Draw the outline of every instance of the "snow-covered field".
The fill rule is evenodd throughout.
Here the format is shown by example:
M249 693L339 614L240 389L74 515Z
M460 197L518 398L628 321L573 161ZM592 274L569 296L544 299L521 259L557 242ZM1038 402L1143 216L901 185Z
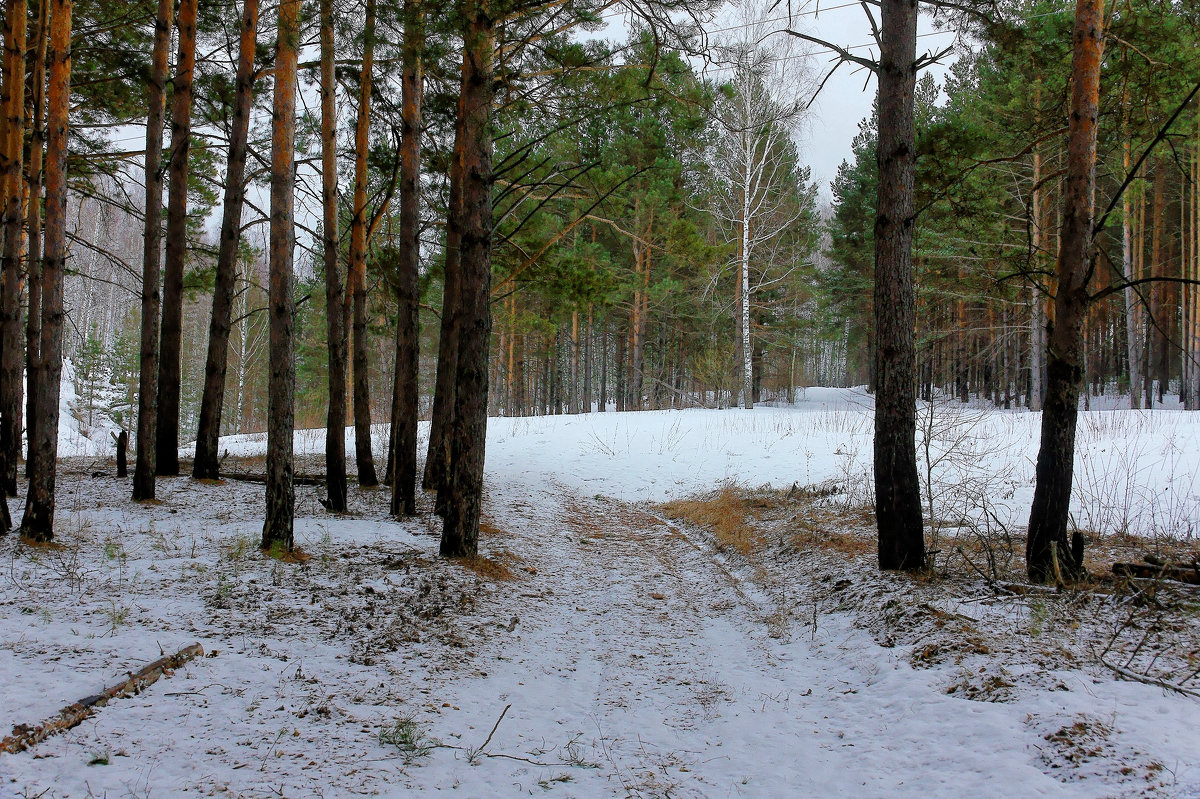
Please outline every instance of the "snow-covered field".
M280 563L257 552L262 487L251 483L196 484L186 478L160 480L158 504L132 505L125 481L93 476L100 459L70 460L60 481L59 549L29 549L10 536L0 541L0 724L34 723L160 655L199 640L210 655L22 755L0 755L0 796L399 796L438 792L474 797L511 796L1200 796L1200 738L1193 721L1200 701L1117 678L1093 660L1004 643L1008 625L1025 642L1059 635L1054 614L1071 605L1032 597L1006 602L871 570L870 556L825 558L815 565L780 547L758 562L719 551L708 532L666 520L655 503L708 491L722 484L824 487L846 509L870 497L871 399L861 392L811 388L795 407L496 419L489 426L484 564L467 567L437 558L437 517L390 521L384 492L351 490L352 515L324 514L315 488L298 488L297 543L312 557L303 564ZM1081 423L1075 522L1092 533L1191 538L1200 523L1200 415L1171 411L1086 413ZM1021 526L1028 511L1038 417L941 404L923 415L939 534L949 536L985 506L1006 525ZM946 656L942 631L927 637L902 621L921 614L940 631L983 627L972 651ZM223 443L236 456L262 452L263 437L238 437ZM301 431L296 441L300 453L323 452L320 432ZM1194 629L1200 604L1194 592L1181 623Z
M709 490L725 481L750 486L833 485L849 493L849 499L869 503L873 498L871 479L873 398L861 389L808 388L796 406L720 410L698 410L495 418L488 423L487 474L492 481L515 479L530 483L554 478L566 481L577 491L632 502L658 502ZM1200 535L1200 415L1170 410L1099 410L1080 413L1072 519L1084 531L1187 538ZM989 508L1008 525L1025 525L1032 494L1041 414L962 405L952 400L923 405L919 414L918 459L923 478L932 477L937 516L971 515L977 494L987 496ZM265 433L223 439L222 448L235 456L265 453ZM298 455L323 455L324 430L297 431L295 445ZM375 431L375 453L384 451L387 429L379 425ZM347 451L352 453L352 431L347 431Z

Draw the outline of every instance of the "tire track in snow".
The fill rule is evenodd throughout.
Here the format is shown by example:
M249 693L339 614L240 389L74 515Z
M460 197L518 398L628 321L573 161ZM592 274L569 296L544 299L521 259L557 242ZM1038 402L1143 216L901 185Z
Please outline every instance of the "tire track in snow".
M821 618L820 637L810 644L807 629L785 641L770 638L766 617L772 603L755 584L741 580L710 545L643 508L599 496L584 497L557 483L491 482L488 513L498 531L484 546L512 551L536 571L499 600L494 616L521 618L514 632L482 657L500 660L483 686L460 681L443 689L461 697L494 697L494 701L459 702L463 716L440 716L432 734L460 736L464 745L479 745L505 705L511 706L487 751L506 757L481 758L476 767L457 770L454 783L469 795L527 795L547 787L567 796L842 796L848 794L903 796L1001 796L1021 792L1085 795L1041 774L1024 748L1022 724L1001 707L945 697L926 673L914 672L898 653L880 648L846 619ZM998 753L972 745L974 735L993 743L1005 741ZM1004 786L995 784L996 773L1007 774ZM599 767L577 767L582 760Z

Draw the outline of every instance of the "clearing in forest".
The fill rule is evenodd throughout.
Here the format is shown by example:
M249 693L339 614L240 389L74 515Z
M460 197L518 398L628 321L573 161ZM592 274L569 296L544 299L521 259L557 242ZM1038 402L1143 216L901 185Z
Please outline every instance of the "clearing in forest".
M438 524L427 503L415 519L391 521L384 491L351 492L352 514L338 518L322 511L317 487L299 486L297 541L308 559L283 564L258 552L262 486L230 479L220 486L163 478L157 504L129 504L127 487L93 458L67 462L61 482L59 546L38 549L0 538L0 724L36 723L165 653L199 641L207 653L136 696L116 700L79 726L18 755L0 754L0 796L206 795L269 796L407 795L453 789L463 796L1015 796L1200 796L1200 759L1190 721L1198 699L1118 676L1117 667L1193 687L1198 630L1196 589L1168 582L1099 580L1077 592L1022 589L1018 519L1028 491L1028 414L942 417L935 446L946 472L933 474L939 555L930 576L881 575L875 570L871 518L863 509L871 412L862 395L814 391L797 407L492 420L482 558L462 565L436 557ZM1126 521L1123 531L1090 528L1094 572L1158 546L1175 558L1194 551L1194 539L1154 534L1154 524L1196 523L1197 423L1175 413L1148 427L1145 413L1085 416L1076 520ZM970 491L985 493L993 507L991 528L972 515ZM298 448L320 452L320 437L298 434ZM233 440L234 455L252 456L256 442ZM1152 476L1138 456L1163 464Z

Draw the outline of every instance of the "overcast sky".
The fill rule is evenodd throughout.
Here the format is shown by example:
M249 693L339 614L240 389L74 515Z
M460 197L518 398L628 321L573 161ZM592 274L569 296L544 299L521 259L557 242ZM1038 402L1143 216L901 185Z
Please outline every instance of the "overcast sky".
M800 140L803 155L812 167L814 177L820 181L823 196L830 198L829 184L836 175L838 164L851 157L851 142L857 134L859 121L869 114L876 89L875 77L860 68L843 65L821 91L813 104L809 123ZM872 43L869 23L861 7L856 5L821 12L803 19L806 33L840 46L855 46ZM952 33L935 31L927 19L923 18L919 27L918 54L950 45L954 38ZM824 53L810 58L812 67L827 71L832 65L830 53ZM878 55L874 46L855 49L855 54ZM935 77L940 81L945 74L945 66L932 68Z
M841 65L813 101L808 118L797 136L803 159L812 167L813 177L819 184L822 198L832 199L829 185L836 175L839 164L851 156L851 144L858 131L858 122L869 114L876 89L874 76L856 65ZM870 24L860 4L842 0L793 0L791 27L866 57L878 56L878 52L873 43ZM935 30L924 15L919 24L918 54L950 45L954 39L952 32ZM798 62L822 78L833 65L831 52L821 52L817 45L796 43L811 54ZM707 27L715 38L734 24L735 13L728 5ZM779 7L768 14L769 28L780 31L788 27L787 0L781 0ZM600 36L619 40L625 38L623 19L615 19ZM931 68L939 82L945 74L945 64ZM775 38L788 38L782 32L765 40L768 47Z

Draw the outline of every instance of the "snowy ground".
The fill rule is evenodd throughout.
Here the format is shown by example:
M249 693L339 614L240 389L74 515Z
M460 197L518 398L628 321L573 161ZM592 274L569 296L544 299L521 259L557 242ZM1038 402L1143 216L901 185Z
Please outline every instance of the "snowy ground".
M721 483L815 486L837 491L826 505L788 504L777 510L794 522L865 539L857 503L869 496L870 406L861 393L812 389L797 407L492 420L489 430L485 562L466 566L437 559L437 517L391 521L384 492L351 490L352 514L339 519L321 511L316 488L298 488L297 542L312 558L297 566L263 557L254 546L261 528L261 486L252 483L196 484L186 478L159 480L159 504L135 505L98 459L73 459L60 480L59 549L34 549L0 538L0 724L34 723L166 652L199 640L209 655L135 697L116 701L77 728L18 755L0 755L0 796L399 796L438 791L465 796L1138 796L1200 796L1200 738L1192 721L1200 702L1138 682L1119 681L1092 656L1105 607L1081 597L996 597L977 586L876 574L868 551L797 547L782 535L754 557L720 550L709 531L667 519L656 503L711 490ZM1175 411L1087 413L1082 425L1076 523L1113 541L1193 536L1200 521L1200 417ZM1021 523L1030 498L1036 416L945 407L928 416L937 514L950 541L949 517L970 517L981 495L1005 523ZM1180 588L1153 601L1184 610L1170 617L1180 641L1195 641L1198 595ZM261 438L228 440L233 457L262 451ZM321 435L302 431L297 449L318 454Z

